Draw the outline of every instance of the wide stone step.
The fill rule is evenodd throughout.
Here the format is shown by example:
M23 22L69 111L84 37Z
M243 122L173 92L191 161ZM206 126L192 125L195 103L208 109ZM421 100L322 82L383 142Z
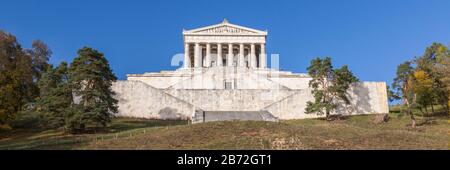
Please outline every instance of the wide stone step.
M270 112L266 111L208 111L196 110L195 115L192 120L192 123L212 122L215 121L233 121L237 120L244 121L274 121L274 122L278 121L278 118L272 115Z

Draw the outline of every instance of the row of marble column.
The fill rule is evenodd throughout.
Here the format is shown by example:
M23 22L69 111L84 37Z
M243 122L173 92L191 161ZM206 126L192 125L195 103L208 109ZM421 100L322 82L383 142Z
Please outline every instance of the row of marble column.
M227 44L217 44L217 61L216 66L233 66L233 43ZM250 53L249 68L266 68L266 63L265 44L261 42L260 47L260 52L259 59L260 57L259 67L258 67L256 54L255 49L255 44L250 44ZM194 50L194 67L197 68L202 67L202 60L200 43L195 43ZM184 65L185 68L191 68L191 59L189 55L190 53L190 44L186 43L185 42ZM244 45L248 44L241 43L239 46L238 62L238 66L245 67ZM205 63L206 61L205 67L211 67L211 44L206 42L206 54ZM223 63L222 57L223 59L222 52L222 45L228 45L227 63Z

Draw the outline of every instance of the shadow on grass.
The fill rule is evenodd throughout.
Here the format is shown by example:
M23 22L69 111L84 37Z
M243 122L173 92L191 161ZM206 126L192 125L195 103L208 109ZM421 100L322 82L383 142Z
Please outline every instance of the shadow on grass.
M86 127L86 129L82 131L78 132L73 132L72 134L78 135L87 134L103 134L114 133L131 130L143 128L159 127L163 127L181 125L187 125L189 121L185 120L164 120L148 119L126 118L114 118L112 122L107 125L106 127L96 126Z
M158 127L174 126L179 125L187 125L189 121L185 120L159 120L139 119L123 118L119 118L114 121L108 126L108 131L111 132L117 132L124 131L141 128Z
M351 116L347 115L337 114L335 115L329 115L329 117L328 118L324 117L317 118L318 120L331 121L338 121L347 120L351 118Z
M98 136L109 135L113 135L114 133L137 129L153 127L163 127L181 125L187 125L189 121L183 120L152 120L144 119L122 118L114 118L108 126L104 128L87 127L87 129L81 133L77 134L72 134L64 133L64 129L60 128L55 129L27 128L22 128L14 129L8 132L0 133L0 150L5 149L14 149L12 150L21 149L73 149L79 146L97 139Z
M441 112L427 113L423 114L423 117L448 117L449 115L448 113L444 111L439 111Z
M38 131L27 131L21 130L23 131L16 131L14 136L12 136L8 139L0 141L0 150L5 150L38 149L72 149L81 144L89 142L91 140L85 135L74 135L66 134L60 130Z

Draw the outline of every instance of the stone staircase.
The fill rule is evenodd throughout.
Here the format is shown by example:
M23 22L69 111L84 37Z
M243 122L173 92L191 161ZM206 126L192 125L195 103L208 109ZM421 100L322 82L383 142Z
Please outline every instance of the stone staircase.
M277 122L278 118L274 116L269 112L264 110L260 111L210 111L196 110L195 113L194 117L192 119L192 123L212 122L215 121L231 121L235 120L246 121L270 121Z

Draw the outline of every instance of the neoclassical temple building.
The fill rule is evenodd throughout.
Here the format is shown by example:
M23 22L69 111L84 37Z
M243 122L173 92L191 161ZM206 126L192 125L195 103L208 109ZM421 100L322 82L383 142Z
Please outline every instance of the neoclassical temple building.
M158 119L188 119L194 122L200 122L224 120L261 120L274 121L282 119L292 119L315 118L323 115L305 114L306 102L313 99L308 83L312 79L306 74L294 73L287 71L281 71L267 66L266 41L268 32L232 24L225 20L221 23L192 30L183 30L184 46L184 56L183 65L178 69L171 71L166 71L138 74L127 74L127 80L115 82L113 88L119 101L119 109L118 116ZM349 92L351 99L351 105L343 105L333 114L343 114L347 115L366 114L388 113L388 102L385 82L360 82L352 87Z
M184 64L185 68L199 68L201 67L206 68L219 66L236 67L259 68L266 68L265 46L267 33L266 31L262 31L231 24L225 19L223 23L193 30L183 31L185 52Z

